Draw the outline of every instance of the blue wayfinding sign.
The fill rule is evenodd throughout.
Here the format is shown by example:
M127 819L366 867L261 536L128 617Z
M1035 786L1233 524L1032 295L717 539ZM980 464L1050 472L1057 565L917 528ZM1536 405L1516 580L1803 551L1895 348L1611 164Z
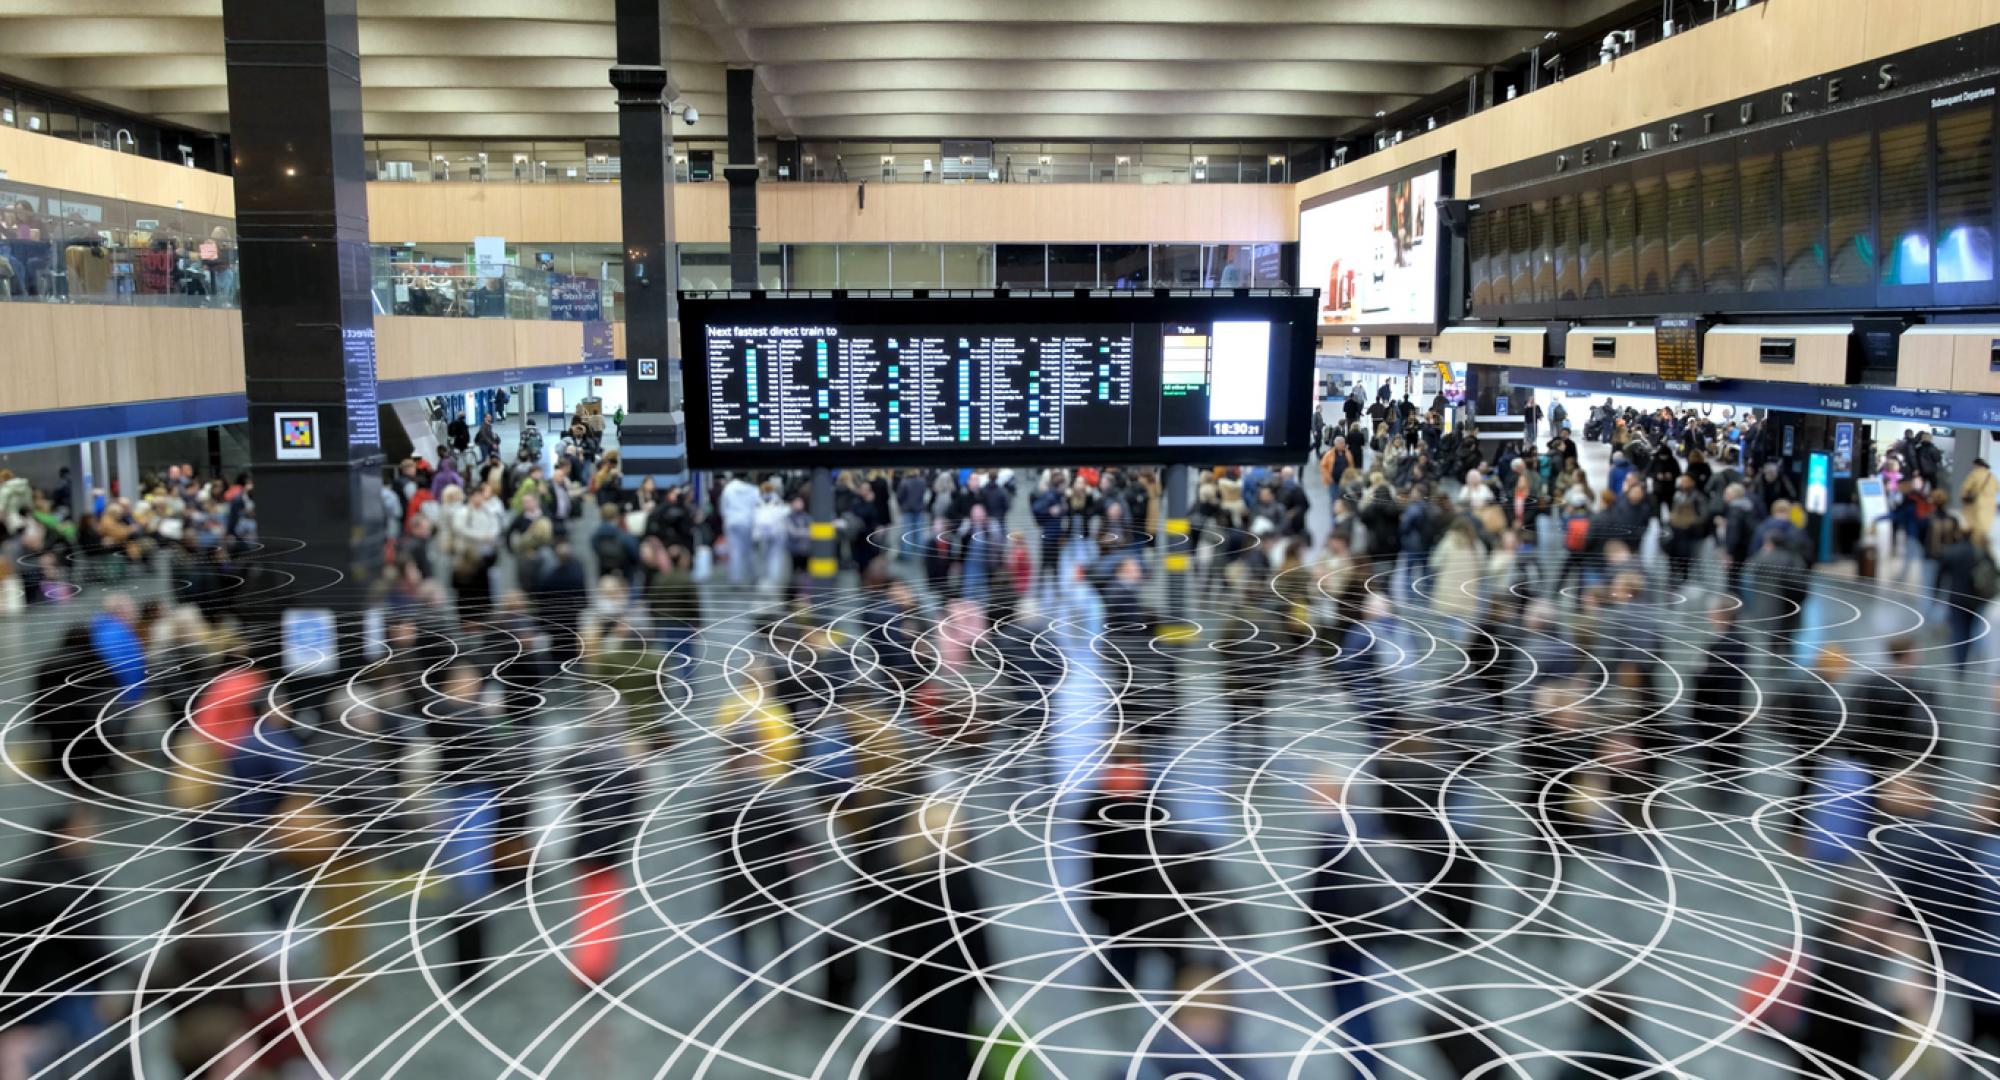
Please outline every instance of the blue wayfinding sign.
M1705 400L1761 408L1864 418L1916 421L1944 426L2000 426L2000 395L1943 393L1874 386L1825 387L1800 384L1728 379L1675 383L1655 376L1540 368L1510 368L1507 375L1513 385L1614 395L1625 394L1689 401Z

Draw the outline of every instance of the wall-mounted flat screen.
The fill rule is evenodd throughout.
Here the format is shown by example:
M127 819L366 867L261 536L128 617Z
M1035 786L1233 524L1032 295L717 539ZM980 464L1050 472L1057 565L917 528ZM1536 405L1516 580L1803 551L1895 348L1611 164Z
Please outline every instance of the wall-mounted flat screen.
M695 468L1130 462L1225 463L1300 459L1309 443L1315 294L1177 296L1163 290L1138 296L877 298L813 297L724 298L689 294L680 307L689 459Z
M1430 329L1438 326L1441 273L1447 265L1446 240L1437 205L1449 177L1448 162L1441 158L1363 185L1318 196L1303 203L1300 220L1300 282L1321 290L1320 325L1377 328Z

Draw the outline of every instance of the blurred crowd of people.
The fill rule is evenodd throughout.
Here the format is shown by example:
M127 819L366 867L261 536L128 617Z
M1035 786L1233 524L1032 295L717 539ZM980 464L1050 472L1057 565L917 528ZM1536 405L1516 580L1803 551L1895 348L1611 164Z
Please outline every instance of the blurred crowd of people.
M1991 486L1960 477L1961 506L1924 515L1940 613L1937 639L1897 638L1879 662L1825 649L1787 665L1814 583L1796 490L1759 420L1721 426L1692 413L1592 410L1590 434L1611 443L1607 469L1594 476L1565 416L1532 414L1546 440L1482 441L1470 422L1384 398L1342 403L1301 465L1215 468L1189 475L1185 593L1162 590L1169 473L1154 469L840 471L831 521L846 594L837 612L815 603L810 474L715 475L698 488L625 483L620 454L587 424L552 447L527 441L509 462L483 436L389 470L379 632L343 630L338 669L302 680L228 602L256 526L252 478L223 482L178 465L79 516L66 493L0 474L8 607L80 605L42 664L29 711L36 748L15 765L78 796L44 831L2 910L16 935L46 924L99 945L70 954L29 943L7 989L47 995L0 1034L0 1079L96 1036L125 1008L172 1013L173 1053L188 1076L216 1059L266 1069L302 1052L296 1039L235 1041L273 1016L270 995L248 978L146 982L70 900L87 878L101 792L141 798L148 769L162 777L177 848L195 860L230 859L251 903L196 891L175 913L177 962L211 973L231 938L202 928L317 921L321 978L366 972L366 899L422 873L422 836L447 838L429 873L445 984L504 978L492 915L528 886L536 810L557 789L578 795L561 867L580 914L573 965L586 980L613 979L646 769L695 739L726 751L702 830L729 858L706 931L725 961L746 972L775 961L809 929L787 915L811 872L809 830L828 813L868 867L842 931L904 958L951 950L958 971L992 962L987 928L937 915L983 909L977 858L940 875L937 854L973 844L929 800L912 745L943 745L965 762L1058 715L1063 665L1029 628L1073 594L1090 599L1130 736L1093 761L1084 821L1102 987L1182 987L1181 1021L1144 1050L1149 1075L1176 1076L1212 1055L1244 1052L1226 990L1228 908L1193 919L1181 898L1222 888L1207 840L1148 825L1165 764L1149 740L1176 725L1176 679L1156 642L1195 611L1224 655L1220 711L1240 763L1271 753L1282 701L1334 688L1380 753L1377 766L1329 771L1312 788L1324 811L1308 906L1330 982L1325 1003L1357 1065L1376 1069L1375 977L1398 947L1360 949L1346 929L1365 921L1465 941L1519 895L1451 849L1482 837L1450 781L1478 748L1516 741L1521 799L1565 845L1616 862L1643 863L1649 799L1678 761L1696 765L1712 811L1798 794L1798 852L1847 869L1874 857L1902 891L1845 891L1819 914L1838 927L1745 989L1746 1005L1800 1041L1799 1061L1891 1066L1925 1050L1890 1029L1936 1004L1906 979L1932 935L1958 995L2000 1001L2000 978L1981 957L2000 933L1990 882L2000 863L1989 807L1952 806L1925 771L1948 753L1925 690L1953 676L1923 669L1927 649L1969 657ZM949 965L911 964L894 978L901 1030L880 1049L879 1076L968 1075L983 995ZM1379 645L1416 613L1467 659L1449 703L1403 703ZM825 935L824 1000L859 1009L869 977L842 937ZM1697 611L1712 636L1689 671L1670 669L1657 610ZM538 740L556 716L616 716L557 771ZM1916 495L1947 490L1919 435L1883 460L1915 462ZM1750 761L1777 752L1790 760L1791 790L1756 791ZM1484 1045L1443 1033L1436 1046L1460 1068ZM132 744L146 715L169 731L164 754ZM2000 1011L1977 1005L1970 1038L2000 1037ZM1403 853L1384 869L1363 852L1386 837ZM1631 1043L1628 1028L1592 1021L1590 1037ZM740 652L723 669L704 641Z

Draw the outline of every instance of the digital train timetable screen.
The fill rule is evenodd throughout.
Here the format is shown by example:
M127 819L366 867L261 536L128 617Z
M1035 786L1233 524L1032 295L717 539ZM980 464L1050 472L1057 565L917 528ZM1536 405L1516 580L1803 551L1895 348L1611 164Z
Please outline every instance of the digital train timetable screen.
M1310 337L1297 364L1298 325L1267 302L1224 312L1209 297L1079 299L1075 301L772 300L684 301L683 350L691 463L804 467L813 465L909 462L1256 459L1289 456L1290 442L1309 433L1291 412L1310 409L1293 376L1310 373ZM1180 318L1161 318L1165 304L1179 309Z

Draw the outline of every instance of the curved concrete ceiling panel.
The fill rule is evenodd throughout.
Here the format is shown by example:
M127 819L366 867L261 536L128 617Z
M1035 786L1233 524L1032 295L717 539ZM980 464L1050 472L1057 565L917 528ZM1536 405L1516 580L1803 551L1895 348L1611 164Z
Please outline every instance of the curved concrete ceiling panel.
M675 82L703 117L699 127L674 126L677 136L723 133L723 70L734 65L757 69L760 125L766 132L841 138L1261 139L1326 137L1444 86L1596 11L1597 0L1016 0L666 0L667 44ZM378 137L598 138L615 135L615 102L606 77L614 50L613 0L360 0L365 124ZM65 92L205 129L227 128L227 99L219 0L10 0L0 7L0 71Z

